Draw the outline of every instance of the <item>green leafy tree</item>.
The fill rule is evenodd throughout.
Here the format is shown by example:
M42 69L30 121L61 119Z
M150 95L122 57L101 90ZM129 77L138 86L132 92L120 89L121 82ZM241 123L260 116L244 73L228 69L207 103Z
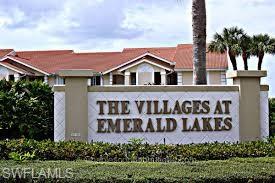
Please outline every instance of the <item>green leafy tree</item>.
M192 3L192 19L193 25L192 23L193 31L193 79L194 84L198 85L202 85L207 84L206 73L206 13L205 0L193 0Z
M0 138L19 138L23 137L27 138L40 140L45 139L53 139L53 95L52 88L48 86L48 85L38 81L28 82L29 81L9 82L1 79L0 84Z
M236 57L241 54L242 50L240 46L240 40L244 34L244 30L237 27L232 27L230 28L224 28L222 33L221 34L217 33L214 36L214 40L212 41L211 42L208 47L208 51L213 52L223 53L227 52L228 54L234 70L237 70L237 64Z
M252 38L251 51L252 55L258 57L258 70L261 70L262 68L263 59L266 53L267 54L275 54L275 39L271 38L268 34L257 34L259 35L254 35Z

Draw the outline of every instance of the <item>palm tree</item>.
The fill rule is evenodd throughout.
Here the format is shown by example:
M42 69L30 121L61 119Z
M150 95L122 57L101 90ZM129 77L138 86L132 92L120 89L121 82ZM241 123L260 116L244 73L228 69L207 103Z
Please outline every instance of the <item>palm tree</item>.
M275 54L275 39L271 38L270 37L268 34L257 34L259 35L254 35L252 38L251 51L253 55L258 57L258 70L261 70L262 66L263 59L265 54Z
M197 85L202 85L207 84L206 73L206 13L205 0L193 0L192 3L192 18L193 38L193 83Z
M219 34L217 32L214 36L214 40L212 41L211 42L208 47L208 51L213 52L223 53L227 52L228 54L234 70L237 70L237 66L236 57L241 54L242 51L240 46L239 43L240 38L242 37L244 33L243 29L239 29L238 27L232 27L230 28L224 28L222 34Z
M249 36L245 33L240 37L239 42L239 44L241 51L242 58L244 63L244 69L247 70L248 70L248 59L249 59L251 55L251 50L250 52L251 46L252 41L250 36Z

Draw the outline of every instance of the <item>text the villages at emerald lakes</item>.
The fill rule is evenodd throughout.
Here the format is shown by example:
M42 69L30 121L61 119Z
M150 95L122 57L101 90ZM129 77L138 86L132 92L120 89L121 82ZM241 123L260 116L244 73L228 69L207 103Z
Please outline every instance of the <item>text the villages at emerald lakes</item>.
M230 115L230 107L233 103L231 101L227 100L216 101L213 114L210 114L211 109L210 105L210 101L204 101L196 100L179 102L177 99L172 106L167 99L162 101L135 101L131 103L130 101L97 101L98 111L99 116L97 120L97 133L127 133L148 132L146 133L155 132L172 132L176 130L179 125L177 124L182 122L182 132L203 131L228 131L232 129L232 118ZM134 104L140 116L150 116L146 120L139 118L127 118L127 115L131 114L130 105ZM180 115L180 120L176 120L175 118L162 118L164 115ZM188 115L199 115L204 117L193 117L192 120L188 118ZM159 115L160 117L151 118L150 115ZM110 118L105 118L106 115Z

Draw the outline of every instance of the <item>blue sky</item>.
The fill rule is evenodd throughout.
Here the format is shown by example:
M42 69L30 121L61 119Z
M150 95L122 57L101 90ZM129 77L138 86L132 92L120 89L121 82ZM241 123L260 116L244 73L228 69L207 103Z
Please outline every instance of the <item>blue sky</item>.
M31 0L0 0L0 31L1 35L0 48L13 48L17 50L69 49L73 49L76 51L103 51L120 50L125 47L174 46L179 43L192 43L191 12L191 0L57 0L49 0L45 1ZM220 32L224 27L237 26L244 28L249 34L268 33L275 38L275 0L206 0L207 8L207 26L208 41L210 41L215 32ZM275 97L275 56L267 55L264 60L263 68L268 70L268 77L262 81L271 85L271 90L270 95ZM257 59L249 59L250 69L256 69ZM239 68L243 68L241 59L239 57Z

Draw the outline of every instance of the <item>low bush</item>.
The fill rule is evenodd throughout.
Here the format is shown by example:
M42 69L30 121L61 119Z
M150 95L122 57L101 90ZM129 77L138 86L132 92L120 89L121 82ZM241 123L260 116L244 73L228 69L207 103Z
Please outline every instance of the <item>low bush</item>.
M218 183L222 182L233 183L273 183L275 180L275 158L248 158L244 159L236 158L237 159L223 160L218 160L180 163L134 162L125 162L121 163L107 162L75 161L32 161L24 162L19 164L14 161L0 161L0 182L17 182L23 183L32 182L63 182L88 183L92 182L103 183L128 183L132 182L143 183L170 183L183 182ZM18 174L17 178L14 177Z
M51 87L45 84L40 81L35 81L29 82L24 80L17 82L9 82L1 79L0 84L0 139L22 138L22 137L34 139L38 140L47 139L53 139L54 126L53 119L53 92Z
M10 159L10 153L14 152L18 154L19 157L28 153L34 155L32 159L45 160L81 160L104 161L159 161L163 162L168 161L175 161L180 162L196 160L222 160L237 157L268 157L275 156L275 138L272 138L267 141L259 141L231 144L233 143L212 143L200 144L178 145L168 145L158 144L152 145L140 143L119 144L101 143L88 143L71 141L73 142L55 142L48 140L44 141L26 140L12 140L0 141L0 159Z

